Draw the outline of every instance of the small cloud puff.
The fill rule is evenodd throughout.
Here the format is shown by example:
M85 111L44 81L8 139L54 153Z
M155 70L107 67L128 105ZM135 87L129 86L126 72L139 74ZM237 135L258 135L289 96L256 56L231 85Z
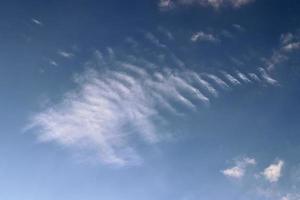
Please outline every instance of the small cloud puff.
M262 174L266 180L267 180L272 183L277 182L281 176L282 174L282 169L284 165L284 161L280 160L276 162L277 163L272 164L263 171Z
M250 158L246 157L241 159L237 161L236 162L236 166L221 171L222 174L226 176L232 178L238 178L236 179L242 178L245 174L246 168L251 165L256 165L256 160L252 158Z
M61 50L60 49L57 53L61 56L65 58L71 59L70 58L74 57L74 54L72 53Z
M194 42L199 42L203 41L212 42L217 42L220 40L217 37L212 34L203 32L204 31L200 31L195 33L191 36L191 41Z
M33 18L31 19L32 23L33 23L40 26L43 26L43 24L40 20Z

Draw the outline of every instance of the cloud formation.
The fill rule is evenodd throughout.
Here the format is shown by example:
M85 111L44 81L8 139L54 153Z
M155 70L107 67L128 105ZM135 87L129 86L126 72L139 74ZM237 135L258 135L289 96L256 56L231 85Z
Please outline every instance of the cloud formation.
M136 148L137 140L142 141L147 145L152 145L165 139L166 135L162 134L168 130L168 119L165 115L181 116L181 112L197 111L203 106L208 106L213 98L219 97L220 93L229 89L234 89L235 85L252 84L256 79L258 84L273 84L274 79L269 76L267 72L259 70L246 73L239 71L232 73L225 71L216 74L204 72L198 72L187 68L185 62L180 59L155 35L147 32L144 37L151 47L159 53L158 58L165 58L158 62L147 59L146 52L152 53L154 51L145 51L139 54L143 49L140 43L131 38L126 38L126 52L122 46L122 51L116 51L109 46L104 52L95 51L92 59L87 62L85 71L75 76L76 87L72 90L65 93L60 102L46 108L32 117L29 127L36 130L39 140L43 142L54 142L64 146L86 152L92 152L95 158L103 163L120 166L142 163L142 158ZM224 174L238 177L242 175L246 166L254 161L245 157L243 161L239 161L236 168L225 170ZM67 58L71 56L69 52L59 51L60 55ZM135 54L128 54L130 47Z

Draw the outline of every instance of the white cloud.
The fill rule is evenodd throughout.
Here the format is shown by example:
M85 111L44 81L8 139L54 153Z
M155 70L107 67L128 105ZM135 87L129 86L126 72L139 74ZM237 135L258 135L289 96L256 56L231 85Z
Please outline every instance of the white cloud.
M254 73L248 73L249 77L253 80L257 82L260 82L261 81L259 77Z
M240 85L241 84L240 81L238 81L235 77L228 73L224 71L221 72L230 83L234 85Z
M159 8L163 10L167 10L173 8L174 6L174 4L172 0L159 0L159 5L158 3Z
M30 20L35 24L41 26L43 26L43 24L40 20L33 18Z
M236 71L237 75L240 79L241 80L245 82L246 83L250 83L251 81L246 75L239 71Z
M61 50L60 49L57 53L61 56L65 58L70 58L74 57L74 53L73 55L72 53Z
M38 129L40 141L54 141L65 146L76 147L82 149L91 149L96 152L97 157L104 163L118 165L125 165L140 162L138 154L131 145L131 135L139 135L145 142L150 144L159 141L162 136L157 134L158 122L156 121L161 121L160 110L164 108L172 112L176 110L171 102L175 101L189 108L196 109L195 101L199 101L205 104L209 103L209 98L203 95L199 89L191 85L186 79L182 77L176 71L172 71L167 72L161 71L159 79L152 73L142 68L126 62L117 62L117 67L100 72L91 69L76 77L76 82L78 86L76 90L67 92L62 101L56 105L52 106L33 117L31 127ZM99 53L95 53L97 59L103 60L103 55Z
M222 173L226 176L234 178L239 178L243 177L245 172L244 169L236 166L228 169L223 170Z
M219 96L218 95L218 93L217 89L216 89L207 81L202 78L201 75L196 74L198 73L192 72L191 71L186 74L191 78L204 89L206 90L215 97Z
M292 33L285 33L280 36L280 41L281 45L285 45L289 43L293 40L294 40L294 36L295 37Z
M280 160L279 161L273 164L272 164L263 171L262 174L266 180L267 180L272 183L277 182L281 176L282 174L282 170L284 163L284 161Z
M208 78L214 81L217 85L223 89L228 89L230 88L228 84L220 78L215 75L211 74L205 74Z
M173 5L197 5L205 7L211 7L215 9L218 9L222 7L228 7L239 8L246 5L254 2L256 0L160 0L159 3L159 7L162 8L171 8L175 6Z
M290 54L299 50L300 50L300 38L299 34L287 33L281 34L278 49L274 50L273 54L272 55L269 59L266 59L267 68L268 70L272 70L278 65L289 59Z
M271 85L278 85L278 81L272 78L267 72L264 68L259 68L260 74L261 72L261 77L268 83Z
M213 35L213 34L202 32L204 31L200 31L195 33L191 36L191 40L192 42L196 42L200 41L198 42L204 41L213 42L217 42L219 41L216 36Z
M63 146L95 153L96 158L103 163L122 166L140 163L142 160L135 146L137 138L142 140L145 144L152 145L165 138L164 129L168 121L164 117L166 113L175 114L190 110L197 111L200 105L209 105L210 99L218 96L219 92L230 87L221 77L213 74L201 73L188 69L183 61L178 58L166 47L162 51L167 60L171 62L172 68L166 67L171 64L167 61L158 67L154 60L148 61L143 51L141 56L137 48L142 45L131 39L136 44L132 47L127 47L120 56L119 51L115 51L111 48L107 48L105 53L94 51L94 58L86 63L87 70L75 77L76 88L62 95L61 101L46 108L32 117L32 123L28 126L35 129L41 142L54 142ZM227 170L227 174L241 174L245 165L250 165L253 160L244 158L242 163L237 165L241 171L237 169ZM149 33L148 38L156 51L162 44L154 35ZM68 58L74 56L70 52L58 51L60 55ZM261 83L267 83L271 80L276 81L266 75L268 79L262 79ZM132 55L126 51L131 48L137 53ZM238 74L233 74L229 78L237 80ZM239 84L248 83L244 81ZM149 51L151 55L153 51Z
M251 165L256 165L256 160L252 158L250 158L246 157L236 161L236 166L220 171L226 176L231 178L235 178L239 179L241 178L245 175L246 169L247 167Z
M283 48L284 51L290 52L300 49L300 42L294 42L286 44Z
M229 0L232 6L236 8L238 8L254 2L256 0Z
M58 65L58 63L56 61L52 60L49 61L50 65L57 67Z

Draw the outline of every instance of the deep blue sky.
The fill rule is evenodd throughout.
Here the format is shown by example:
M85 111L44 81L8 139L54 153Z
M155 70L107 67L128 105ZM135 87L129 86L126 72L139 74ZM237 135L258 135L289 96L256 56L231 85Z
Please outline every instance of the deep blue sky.
M69 200L117 200L121 199L136 200L186 200L205 199L298 200L300 195L299 119L300 83L299 57L300 43L300 2L296 0L218 0L214 1L200 0L125 0L92 0L39 1L12 1L0 2L0 199L11 200Z

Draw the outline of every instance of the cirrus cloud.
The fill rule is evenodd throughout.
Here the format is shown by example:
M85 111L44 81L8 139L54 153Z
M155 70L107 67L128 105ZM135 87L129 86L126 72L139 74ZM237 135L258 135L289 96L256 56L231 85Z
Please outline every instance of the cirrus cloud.
M254 2L256 0L160 0L158 6L162 9L168 9L172 8L176 5L180 6L181 5L186 5L184 6L193 5L198 5L204 7L211 7L215 9L218 9L222 7L228 7L239 8L246 5Z

